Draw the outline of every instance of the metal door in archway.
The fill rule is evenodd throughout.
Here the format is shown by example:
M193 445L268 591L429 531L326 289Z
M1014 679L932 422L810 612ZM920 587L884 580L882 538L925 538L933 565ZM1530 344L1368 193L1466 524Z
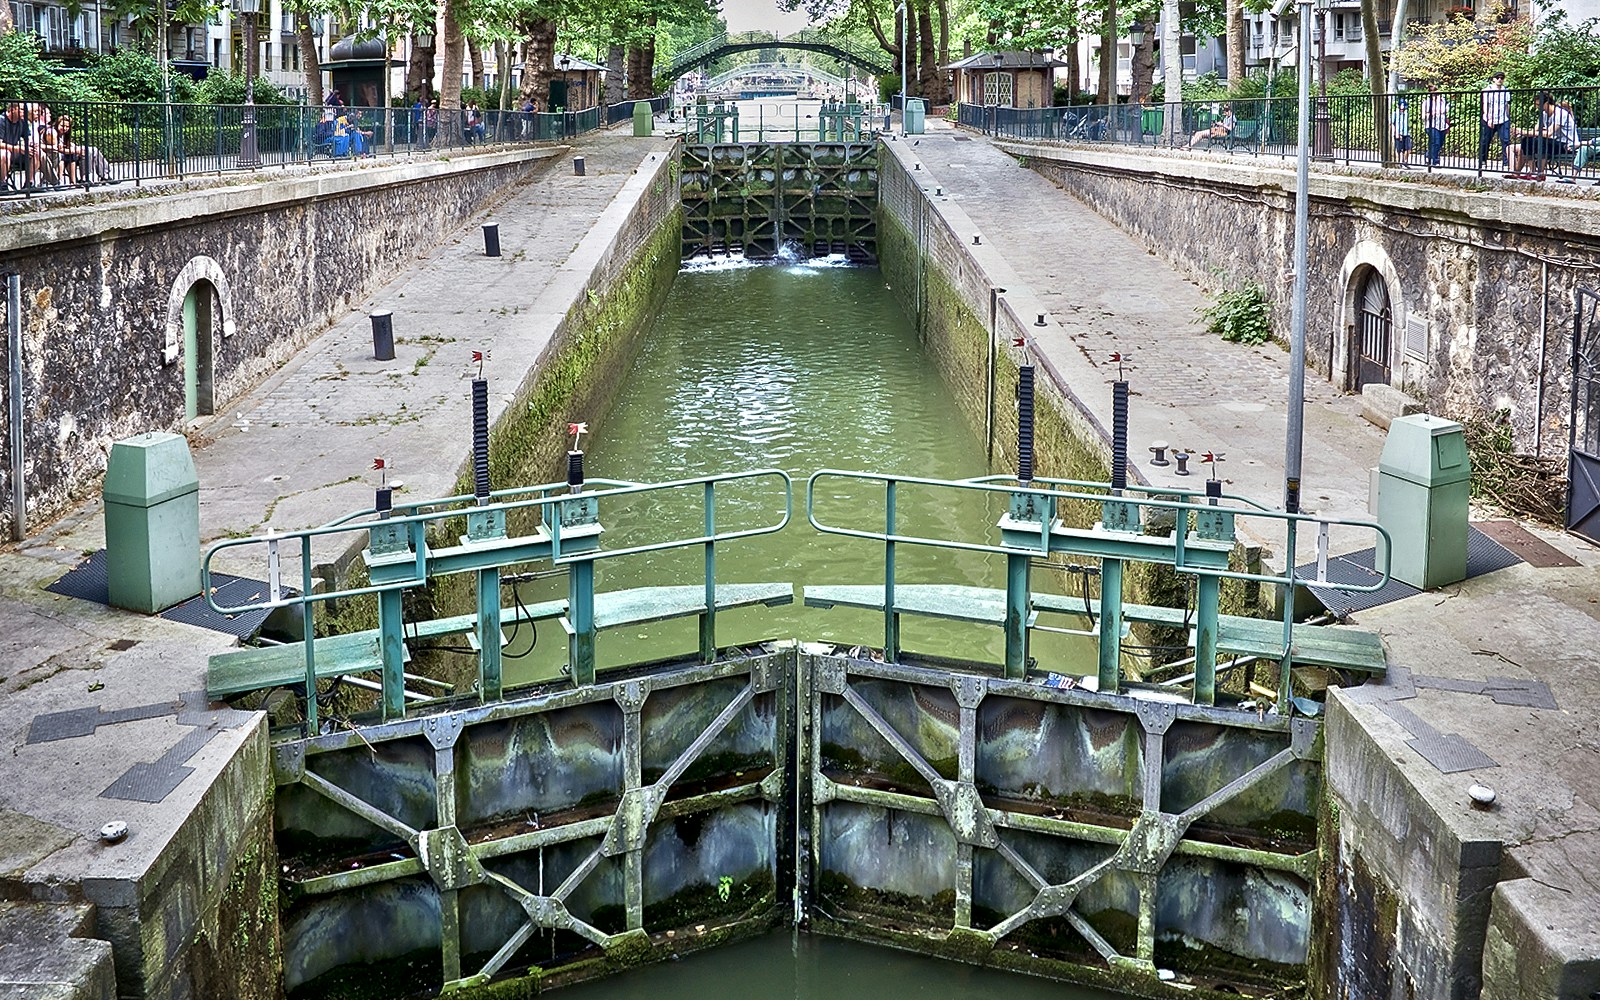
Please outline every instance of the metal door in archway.
M1580 288L1575 298L1574 344L1567 522L1568 530L1600 543L1600 294Z
M1366 384L1389 384L1391 377L1390 359L1391 355L1393 318L1388 291L1383 278L1376 269L1367 268L1359 286L1357 301L1359 324L1357 337L1353 346L1355 356L1352 370L1354 377L1353 390L1358 391Z

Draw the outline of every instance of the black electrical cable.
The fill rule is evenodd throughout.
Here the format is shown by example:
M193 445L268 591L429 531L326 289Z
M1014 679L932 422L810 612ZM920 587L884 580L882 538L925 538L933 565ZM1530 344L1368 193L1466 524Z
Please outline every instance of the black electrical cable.
M527 648L518 653L512 653L510 649L511 643L517 635L514 628L512 637L507 640L505 655L513 657L524 657L532 653L538 642L538 629L520 596L520 583L513 583L512 587L514 604L518 612L518 627L525 618L529 623L530 638Z

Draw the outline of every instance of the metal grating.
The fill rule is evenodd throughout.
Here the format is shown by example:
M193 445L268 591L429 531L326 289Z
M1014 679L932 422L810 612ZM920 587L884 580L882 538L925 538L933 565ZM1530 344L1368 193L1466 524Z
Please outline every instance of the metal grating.
M1484 768L1499 767L1498 763L1458 734L1451 733L1407 741L1409 746L1442 773L1448 774Z
M1408 316L1405 326L1405 349L1408 354L1417 358L1425 358L1427 353L1429 326L1426 318Z
M1313 584L1304 584L1327 609L1337 614L1346 614L1375 607L1417 595L1423 591L1392 579L1379 590L1371 592L1350 592ZM1474 527L1468 525L1467 579L1517 564L1522 561L1520 557ZM1370 547L1344 555L1329 558L1327 575L1331 584L1369 585L1379 579L1374 567L1375 549ZM1297 567L1296 574L1308 577L1316 575L1315 562Z
M212 609L201 595L160 612L158 617L244 638L255 633L269 615L269 611L255 611L232 616L221 615ZM108 584L105 552L103 548L47 587L47 591L109 606ZM225 605L240 605L259 601L266 592L267 585L263 582L222 574L213 574L211 579L216 600Z

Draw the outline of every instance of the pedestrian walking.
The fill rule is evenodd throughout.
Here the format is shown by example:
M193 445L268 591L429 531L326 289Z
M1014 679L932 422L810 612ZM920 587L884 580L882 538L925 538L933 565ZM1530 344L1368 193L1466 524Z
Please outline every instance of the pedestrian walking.
M1501 164L1507 164L1507 150L1511 140L1510 111L1510 92L1505 86L1505 73L1501 71L1495 74L1483 89L1481 95L1482 113L1480 127L1480 147L1479 164L1480 168L1486 165L1489 151L1495 136L1499 137L1501 145Z
M1448 100L1440 93L1436 83L1429 83L1422 107L1422 116L1428 144L1425 164L1430 167L1439 167L1442 148L1450 125L1448 111Z

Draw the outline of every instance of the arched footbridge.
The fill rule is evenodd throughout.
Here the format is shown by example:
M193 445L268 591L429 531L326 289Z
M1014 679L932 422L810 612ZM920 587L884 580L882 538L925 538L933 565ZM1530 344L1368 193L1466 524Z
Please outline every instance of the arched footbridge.
M696 67L705 66L724 56L747 51L770 49L789 49L815 52L833 57L875 75L883 75L893 72L885 53L865 48L847 37L811 28L786 35L765 31L757 31L718 35L680 53L664 71L663 75L674 80Z

